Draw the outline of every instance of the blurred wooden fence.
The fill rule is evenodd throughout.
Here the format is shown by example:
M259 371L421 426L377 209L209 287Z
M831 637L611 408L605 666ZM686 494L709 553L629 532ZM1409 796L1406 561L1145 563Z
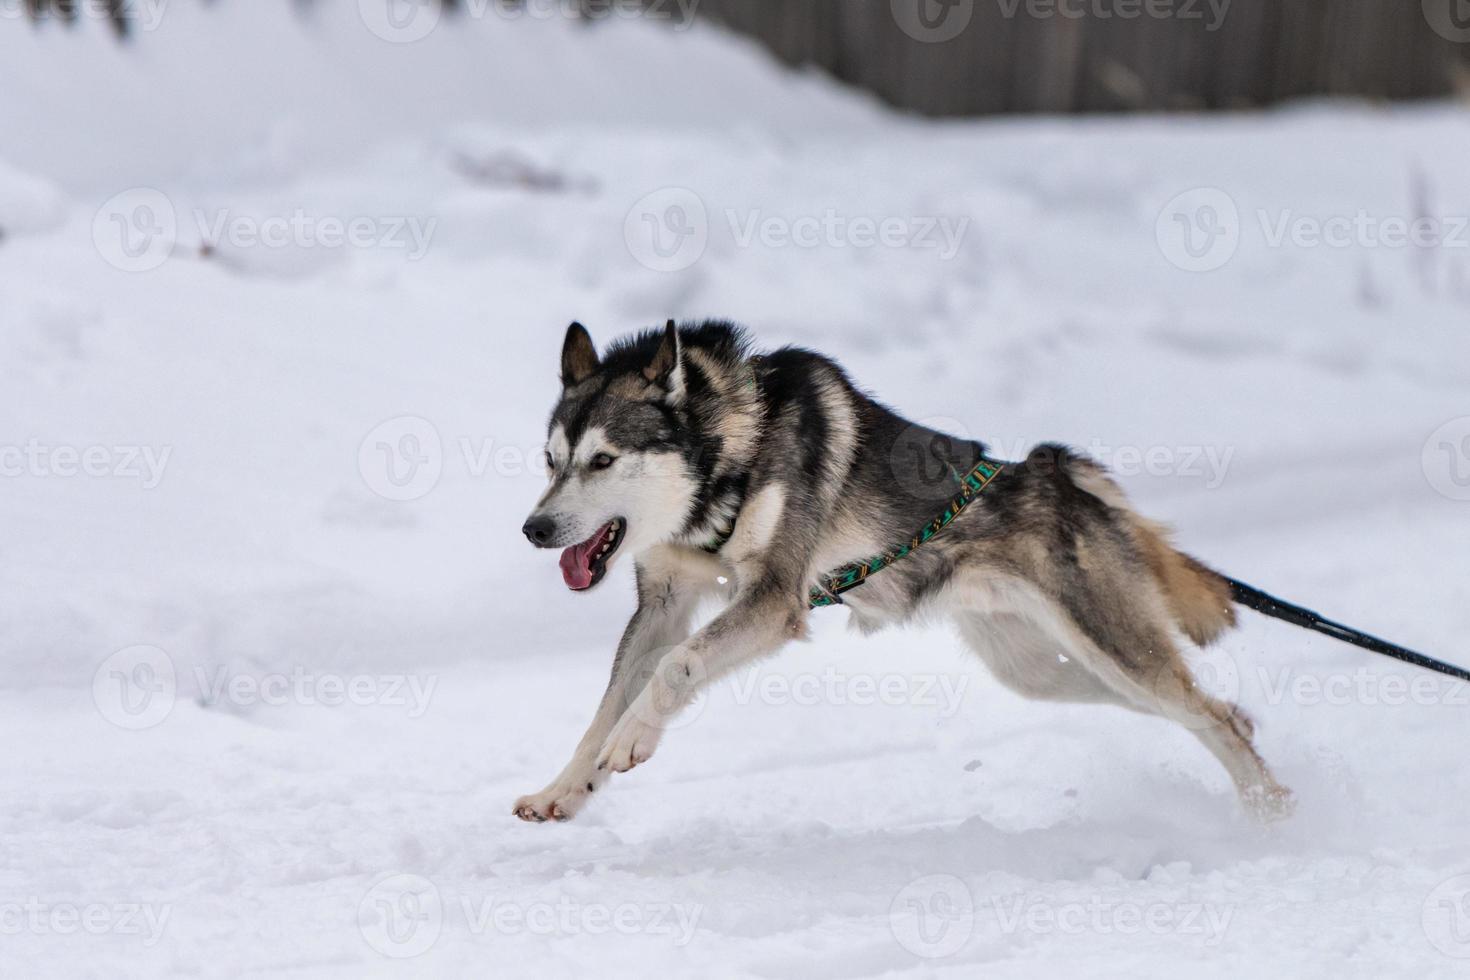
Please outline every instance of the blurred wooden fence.
M1344 95L1388 100L1441 97L1470 89L1470 0L439 0L447 9L468 16L490 4L553 3L592 13L611 5L655 8L660 23L688 11L757 38L790 65L814 65L844 81L870 90L894 105L940 116L1254 107L1305 96ZM121 36L127 34L127 11L133 0L22 0L30 14L74 21L80 9L106 9ZM238 0L254 3L358 2L354 0Z
M871 90L892 104L933 115L956 116L1019 112L1090 112L1119 110L1218 109L1264 105L1290 98L1317 95L1348 95L1387 99L1438 97L1465 90L1470 54L1470 0L1427 0L1066 0L699 0L698 13L759 39L788 64L817 66L842 80Z

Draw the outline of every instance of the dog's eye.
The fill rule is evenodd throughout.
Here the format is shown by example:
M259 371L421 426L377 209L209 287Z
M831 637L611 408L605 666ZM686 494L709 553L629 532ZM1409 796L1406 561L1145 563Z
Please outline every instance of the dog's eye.
M593 470L605 470L613 464L615 458L606 453L598 453L592 459L589 467Z
M548 473L555 473L555 460L549 452L544 452L544 462Z

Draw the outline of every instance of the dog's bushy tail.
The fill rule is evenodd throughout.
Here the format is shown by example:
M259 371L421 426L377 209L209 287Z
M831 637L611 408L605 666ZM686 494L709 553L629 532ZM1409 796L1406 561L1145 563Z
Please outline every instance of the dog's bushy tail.
M1213 642L1237 621L1232 593L1224 577L1199 561L1175 548L1171 542L1169 529L1134 514L1133 521L1136 536L1145 561L1161 586L1170 612L1180 627L1193 642L1202 647Z
M1200 647L1207 646L1236 624L1236 610L1230 585L1222 575L1173 546L1171 531L1165 526L1143 517L1134 510L1123 492L1102 467L1091 461L1074 456L1070 459L1072 476L1078 485L1124 515L1141 556L1160 586L1170 615L1189 638Z

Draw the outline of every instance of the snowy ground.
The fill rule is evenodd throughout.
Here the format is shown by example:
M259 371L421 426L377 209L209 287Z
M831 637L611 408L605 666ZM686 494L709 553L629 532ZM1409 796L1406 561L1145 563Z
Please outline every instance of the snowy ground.
M114 50L94 24L71 37L0 23L0 732L0 976L646 976L661 968L701 976L1463 976L1470 967L1468 690L1253 617L1199 668L1258 718L1264 754L1301 799L1296 818L1263 831L1240 817L1222 771L1184 729L1116 711L1023 703L997 687L942 628L857 639L837 609L814 617L815 641L716 688L641 766L568 825L522 825L509 804L556 773L592 711L631 595L626 567L593 596L573 596L517 530L541 484L535 470L565 322L581 318L600 340L672 316L741 319L768 345L799 341L831 351L890 404L1018 453L1037 439L1065 439L1113 463L1143 508L1178 525L1183 545L1232 573L1414 646L1470 663L1470 255L1469 120L1463 110L1320 107L1242 118L934 125L897 117L714 34L617 23L589 33L554 20L472 21L405 46L374 38L345 3L303 28L263 4L231 3L205 14L179 4L130 51ZM1417 218L1427 246L1394 244ZM321 245L354 227L357 245Z

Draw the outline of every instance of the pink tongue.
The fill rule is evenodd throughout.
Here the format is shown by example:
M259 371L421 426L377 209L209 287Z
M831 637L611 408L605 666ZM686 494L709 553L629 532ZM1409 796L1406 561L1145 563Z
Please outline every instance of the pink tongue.
M559 562L565 583L571 590L581 590L589 588L592 582L593 573L586 553L590 550L584 543L564 549Z

